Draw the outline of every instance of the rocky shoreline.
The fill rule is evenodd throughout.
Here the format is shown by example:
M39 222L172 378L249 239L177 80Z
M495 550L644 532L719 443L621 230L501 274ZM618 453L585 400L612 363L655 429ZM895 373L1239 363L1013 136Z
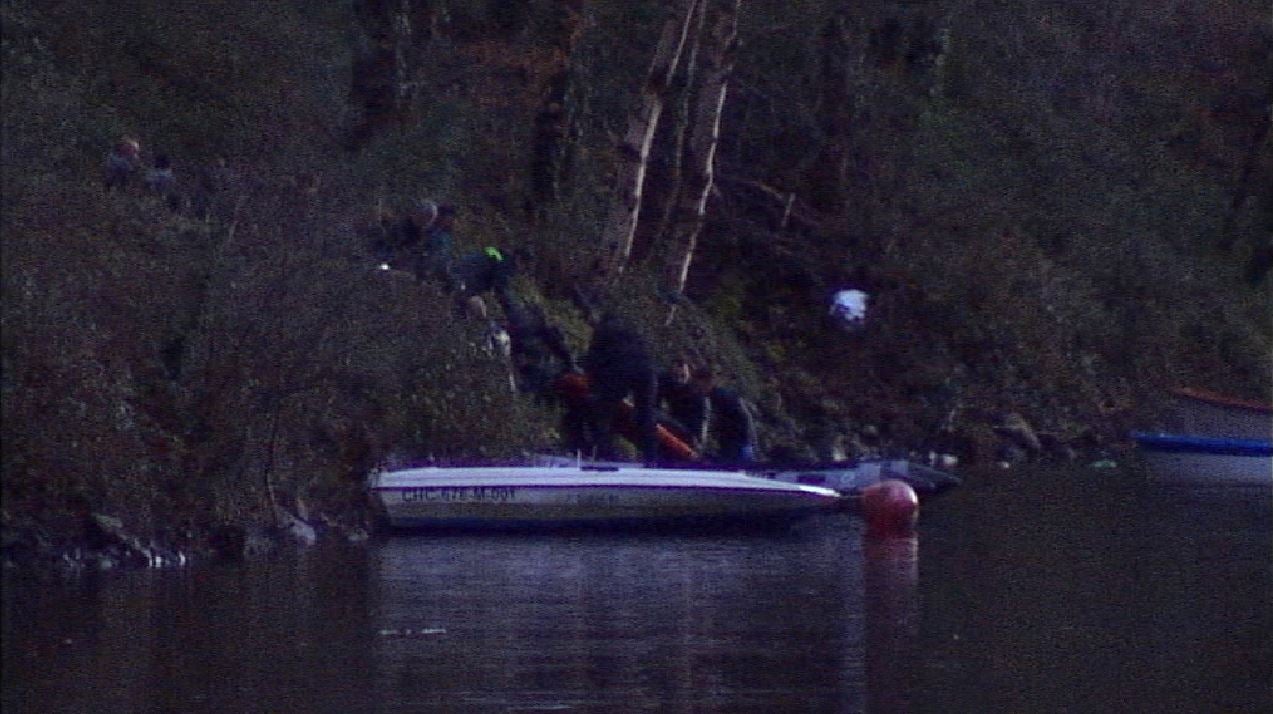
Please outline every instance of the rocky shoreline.
M326 542L365 543L371 539L372 528L367 525L345 523L323 513L304 521L291 513L280 512L274 523L224 524L203 528L165 529L150 536L142 535L118 516L95 512L52 519L44 524L31 518L12 518L6 511L0 531L0 562L5 572L38 580L74 578L100 572L152 568L158 569L182 567L199 562L239 562L292 552Z
M198 526L165 526L149 535L126 519L104 512L86 509L72 512L13 515L7 508L0 516L0 565L6 574L39 580L68 580L108 571L178 568L197 563L218 562L242 562L277 556L285 557L324 543L367 544L377 536L376 518L369 502L360 511L342 507L305 509L304 517L280 507L263 520ZM1027 465L1084 467L1097 470L1117 468L1126 457L1104 448L1052 448L1016 415L1003 428L995 429L1003 441L995 461L960 467L960 458L952 453L909 451L910 459L963 475L967 470L1020 471ZM176 514L169 523L189 523Z

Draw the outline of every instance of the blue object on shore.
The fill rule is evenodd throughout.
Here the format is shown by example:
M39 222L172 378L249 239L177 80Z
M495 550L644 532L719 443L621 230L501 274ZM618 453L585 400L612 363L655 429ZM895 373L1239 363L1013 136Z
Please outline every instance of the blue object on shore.
M1214 437L1180 434L1133 432L1132 436L1155 478L1161 481L1205 485L1273 485L1273 441L1262 439Z
M1243 439L1157 433L1133 432L1132 436L1141 448L1150 451L1177 452L1241 456L1273 456L1273 441L1257 439Z

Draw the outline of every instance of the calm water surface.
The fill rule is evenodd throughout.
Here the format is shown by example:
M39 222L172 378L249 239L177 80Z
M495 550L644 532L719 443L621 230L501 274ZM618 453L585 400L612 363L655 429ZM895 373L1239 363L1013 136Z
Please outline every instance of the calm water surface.
M1175 712L1270 711L1273 707L1273 496L1269 490L1148 491L1125 472L1003 472L970 477L966 485L926 505L918 539L867 540L856 517L830 515L781 534L405 537L356 548L328 547L276 562L103 575L68 586L5 582L3 606L3 704L5 712L534 712L723 712L988 711Z

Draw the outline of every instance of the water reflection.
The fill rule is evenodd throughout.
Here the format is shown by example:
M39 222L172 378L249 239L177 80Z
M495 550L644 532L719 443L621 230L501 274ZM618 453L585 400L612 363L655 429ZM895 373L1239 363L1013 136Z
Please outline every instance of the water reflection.
M920 657L918 644L920 617L918 590L919 576L919 537L904 537L882 538L868 537L865 542L864 557L867 644L866 653L869 710L873 712L909 712L916 681L916 667Z
M3 590L3 712L333 711L346 712L668 711L672 712L1043 711L1266 711L1273 700L1273 495L1270 491L1172 494L1075 470L974 479L924 511L920 539L864 540L860 521L840 514L810 521L790 533L765 535L396 538L361 548L326 548L270 562L153 572L113 573L67 585L34 585L6 580Z
M369 681L366 654L374 641L368 620L367 577L361 551L326 551L285 562L107 574L67 586L6 582L4 592L4 710L11 711L291 711L302 709L354 711L364 703Z
M839 519L816 537L656 538L506 538L404 539L388 543L376 553L379 641L376 654L380 690L389 694L388 708L423 706L469 710L540 708L683 711L800 710L861 711L865 703L863 604L860 537L849 519Z
M1273 536L1273 493L1268 489L1164 490L1123 475L1121 480L1096 471L1040 472L979 485L975 490L952 493L939 509L929 511L922 545L923 665L920 690L927 709L940 710L942 702L958 702L963 711L1268 711L1273 703Z
M296 560L154 572L116 573L66 586L7 583L4 601L4 707L7 711L513 711L526 710L711 712L716 711L862 711L866 706L867 621L861 525L848 516L831 516L789 533L733 536L429 537L392 539L366 549L318 549ZM914 548L906 578L882 578L886 603L913 602ZM885 627L880 641L903 648Z

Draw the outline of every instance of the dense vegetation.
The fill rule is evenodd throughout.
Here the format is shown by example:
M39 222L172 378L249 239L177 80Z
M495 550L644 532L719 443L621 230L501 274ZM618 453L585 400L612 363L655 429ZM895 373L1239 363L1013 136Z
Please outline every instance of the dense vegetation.
M5 524L39 522L72 535L83 510L116 514L137 530L198 537L224 523L267 523L277 507L313 519L360 522L362 475L391 456L506 457L555 447L557 410L509 393L500 362L481 349L482 324L458 318L442 289L373 270L365 230L378 210L428 195L460 205L460 247L498 246L524 254L516 292L543 306L579 351L590 334L573 296L597 262L601 226L615 199L616 151L660 34L669 3L590 0L192 2L3 0L3 481ZM661 216L679 185L678 133L695 85L678 71L653 148L634 254L609 297L643 325L663 358L685 350L714 363L761 406L763 448L810 457L838 438L877 437L886 448L924 448L940 433L971 462L992 458L994 420L1016 411L1059 444L1080 450L1118 444L1129 427L1154 421L1161 388L1186 383L1267 399L1273 338L1267 271L1273 232L1273 164L1269 142L1273 35L1265 1L1057 3L935 0L926 3L742 0L711 198L683 301L672 321L658 279L672 242ZM102 158L122 134L140 138L145 155L169 153L187 199L219 155L238 177L197 212L136 192L103 192ZM873 294L871 325L858 335L839 332L824 318L830 292L851 284Z

